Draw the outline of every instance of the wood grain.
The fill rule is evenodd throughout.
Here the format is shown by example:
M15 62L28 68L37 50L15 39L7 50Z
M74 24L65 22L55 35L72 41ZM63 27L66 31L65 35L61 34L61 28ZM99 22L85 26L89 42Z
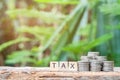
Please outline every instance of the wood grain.
M0 80L89 80L87 79L92 80L106 80L107 77L107 80L120 80L120 68L117 67L116 70L117 68L117 72L86 72L70 71L55 71L57 72L50 70L50 68L49 67L45 67L41 68L37 67L0 67Z

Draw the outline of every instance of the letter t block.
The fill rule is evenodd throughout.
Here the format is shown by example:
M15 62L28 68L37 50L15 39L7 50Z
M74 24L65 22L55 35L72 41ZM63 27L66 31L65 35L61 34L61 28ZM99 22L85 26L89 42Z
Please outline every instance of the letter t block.
M51 62L50 63L50 70L53 71L58 71L59 65L57 61L53 61Z

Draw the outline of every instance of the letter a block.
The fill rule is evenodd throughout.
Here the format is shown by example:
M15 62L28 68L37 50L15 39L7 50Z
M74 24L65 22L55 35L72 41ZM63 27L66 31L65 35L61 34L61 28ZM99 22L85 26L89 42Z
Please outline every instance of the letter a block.
M69 71L77 71L78 67L77 62L69 62Z
M66 61L60 61L59 64L59 71L68 71L69 70L68 66L68 62Z
M59 63L57 61L54 61L50 62L50 67L51 71L58 71L59 67Z

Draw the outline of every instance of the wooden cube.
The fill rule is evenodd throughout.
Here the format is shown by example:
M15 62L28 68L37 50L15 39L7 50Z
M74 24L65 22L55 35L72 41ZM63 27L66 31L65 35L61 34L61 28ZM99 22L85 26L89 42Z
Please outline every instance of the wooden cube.
M50 64L50 70L53 71L58 71L59 67L59 62L55 61L51 61Z
M68 71L69 70L68 61L60 61L59 64L59 71Z
M78 70L78 66L77 62L73 61L70 61L69 64L69 71L77 71Z

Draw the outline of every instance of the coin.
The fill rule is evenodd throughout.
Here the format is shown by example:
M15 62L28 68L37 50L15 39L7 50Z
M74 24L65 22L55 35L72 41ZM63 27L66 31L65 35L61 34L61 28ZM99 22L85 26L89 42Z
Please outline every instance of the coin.
M96 58L97 60L102 62L107 60L107 57L105 56L96 56Z
M88 52L88 56L94 57L95 56L99 56L99 52Z
M81 59L83 61L89 61L89 57L87 56L81 56L80 60Z
M95 66L97 67L92 67L91 66L90 71L93 71L98 72L102 70L101 67L99 67Z
M101 65L101 61L95 60L91 60L90 63L92 65Z

